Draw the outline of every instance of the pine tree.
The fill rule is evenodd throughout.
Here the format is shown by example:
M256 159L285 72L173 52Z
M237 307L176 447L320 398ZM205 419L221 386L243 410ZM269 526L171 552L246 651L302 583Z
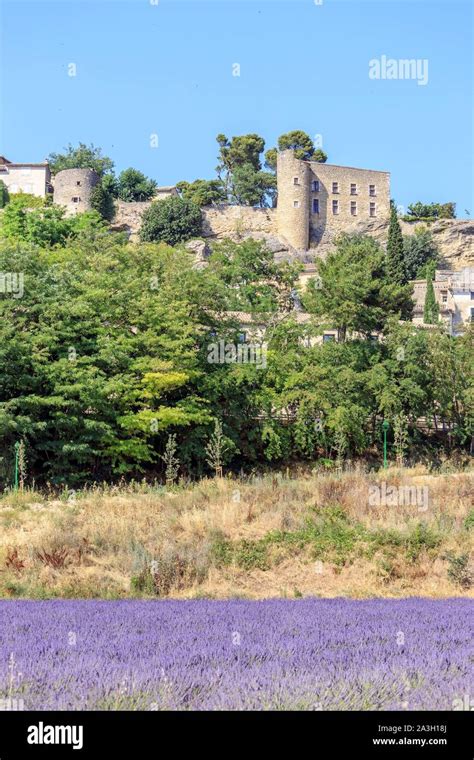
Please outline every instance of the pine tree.
M433 283L433 273L431 269L427 273L427 284L424 307L424 324L437 324L439 317L439 306L436 301Z
M391 201L390 221L389 226L387 248L387 275L392 282L402 285L407 282L404 257L403 239L397 213L395 203Z

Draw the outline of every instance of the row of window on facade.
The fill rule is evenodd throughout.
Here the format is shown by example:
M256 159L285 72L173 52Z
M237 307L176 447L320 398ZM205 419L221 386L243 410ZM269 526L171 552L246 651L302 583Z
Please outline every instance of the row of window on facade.
M376 184L368 184L368 194L370 197L374 197L377 195L376 190ZM350 183L350 195L358 195L359 193L358 187L357 183ZM320 192L320 181L315 179L312 183L312 192ZM340 194L339 182L335 181L336 182L332 182L332 194ZM300 185L299 177L294 177L294 185Z
M337 216L340 212L340 204L339 200L332 200L332 213ZM315 215L320 213L320 204L319 199L313 199L312 204L312 211ZM358 212L357 203L356 201L350 201L350 214L353 216L357 216ZM369 217L375 217L377 212L376 209L376 202L369 202ZM300 200L294 200L293 204L295 209L300 207Z

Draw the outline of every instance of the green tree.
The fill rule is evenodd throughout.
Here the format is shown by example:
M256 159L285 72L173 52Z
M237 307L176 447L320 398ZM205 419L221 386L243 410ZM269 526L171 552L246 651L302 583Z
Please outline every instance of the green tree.
M176 245L200 234L202 225L202 217L200 208L194 202L175 196L153 202L149 208L142 214L142 223L140 231L140 239L145 242L164 242L170 245Z
M278 150L282 151L290 149L294 151L296 158L303 160L311 160L315 150L313 141L308 134L300 130L295 130L284 134L278 138Z
M138 170L132 168L128 168L119 175L117 184L118 190L118 197L124 201L144 201L148 200L154 196L156 190L157 184L155 180L147 178L143 173Z
M101 177L112 172L114 165L113 161L108 157L103 155L101 148L96 147L92 144L89 146L80 142L76 148L70 144L64 149L64 153L51 153L48 158L51 171L53 175L65 169L84 168L90 168L97 172Z
M371 237L357 235L343 235L338 241L335 252L329 254L325 261L321 260L317 262L318 278L310 281L304 300L308 310L325 319L329 327L338 328L339 340L344 341L348 331L359 332L367 336L376 331L383 331L386 322L390 315L397 314L409 319L413 304L411 298L412 289L410 285L401 285L386 275L386 258L381 248Z
M427 281L424 305L424 315L423 320L425 324L436 324L439 320L439 306L436 300L433 282L433 270L428 270L427 275Z
M407 280L404 257L403 239L397 213L395 203L391 200L390 209L390 218L388 234L386 262L387 276L395 283L399 285L405 284Z
M290 149L294 151L296 158L303 160L309 160L322 163L327 162L327 155L323 150L319 149L315 150L314 143L308 134L300 130L296 130L283 134L278 139L278 148L272 148L267 151L265 155L266 166L276 172L278 152Z
M203 207L215 204L225 203L227 199L224 189L220 180L208 180L198 179L191 183L184 181L177 183L177 188L183 198L192 202L199 207Z
M426 265L437 264L439 259L439 251L437 246L429 229L425 226L419 226L412 235L403 236L403 251L404 255L405 269L407 280L413 280L420 277L424 277Z
M422 219L433 220L439 218L455 218L456 214L456 204L452 202L448 202L444 204L435 203L425 204L421 202L417 202L408 206L408 213L406 217L407 220L424 220Z
M70 239L80 236L94 236L99 232L103 232L103 225L98 212L92 211L66 218L64 208L57 206L51 206L45 199L36 198L33 206L29 208L28 196L19 195L13 197L3 213L0 224L0 235L5 238L22 242L28 242L41 247L50 247L64 244Z
M240 167L247 165L253 168L254 172L260 172L262 167L260 157L265 147L265 143L264 139L255 133L245 135L235 136L230 140L223 134L219 134L216 139L218 143L219 147L218 165L216 169L218 176L224 190L226 197L230 199L234 193L234 172Z
M264 207L274 203L277 188L276 179L274 175L270 173L261 171L256 171L251 164L245 164L236 168L233 174L233 181L232 200L240 205L244 205Z
M4 208L7 204L9 200L9 195L7 187L3 181L4 180L0 180L0 208Z
M90 198L90 204L92 209L98 212L102 219L110 221L114 218L115 212L114 198L111 192L107 190L107 186L102 179L93 189Z

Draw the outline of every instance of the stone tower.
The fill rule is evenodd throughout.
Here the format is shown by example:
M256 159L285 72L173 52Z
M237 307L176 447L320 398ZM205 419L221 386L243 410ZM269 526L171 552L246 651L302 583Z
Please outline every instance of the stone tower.
M311 203L310 188L310 179L311 171L309 162L302 161L296 158L293 150L278 152L277 163L278 192L277 215L278 235L285 239L296 250L306 251L309 247L310 207Z
M98 183L100 179L99 175L93 170L89 168L83 169L68 169L58 172L54 180L54 203L66 207L68 216L91 210L90 200L92 191Z

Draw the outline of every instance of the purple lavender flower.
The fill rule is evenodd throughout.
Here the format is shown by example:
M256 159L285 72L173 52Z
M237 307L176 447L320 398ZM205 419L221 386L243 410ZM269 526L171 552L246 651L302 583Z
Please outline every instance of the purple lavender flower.
M474 692L471 643L473 615L472 602L467 599L431 600L410 598L403 600L367 600L319 599L247 601L0 601L0 699L23 699L25 710L63 709L220 710L302 709L309 710L453 709L453 701Z

